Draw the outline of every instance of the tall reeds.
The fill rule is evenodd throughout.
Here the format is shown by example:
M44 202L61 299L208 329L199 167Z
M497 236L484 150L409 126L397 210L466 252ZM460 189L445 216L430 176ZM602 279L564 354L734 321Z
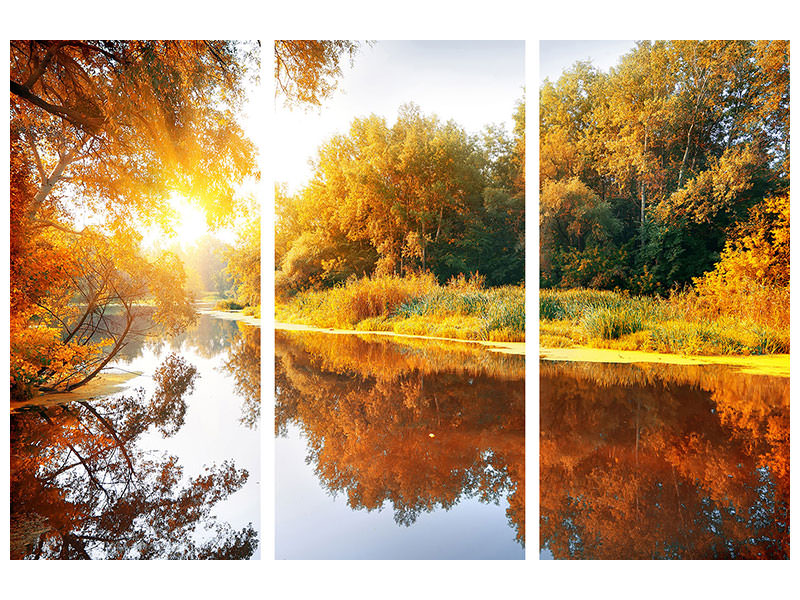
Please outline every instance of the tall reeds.
M433 275L427 273L402 277L392 276L376 276L354 280L327 290L301 292L287 304L276 306L276 319L322 327L367 330L394 331L400 333L464 339L477 339L503 341L524 341L525 328L524 287L517 286L483 289L483 278L477 275L468 279L461 276L450 280L446 286L439 285Z
M567 290L541 290L540 295L540 342L544 347L577 344L624 349L699 355L784 353L789 351L789 337L788 320L782 328L778 310L760 312L751 299L738 298L739 302L728 310L711 307L707 301L692 291L676 294L667 299L631 296L623 293L581 289Z

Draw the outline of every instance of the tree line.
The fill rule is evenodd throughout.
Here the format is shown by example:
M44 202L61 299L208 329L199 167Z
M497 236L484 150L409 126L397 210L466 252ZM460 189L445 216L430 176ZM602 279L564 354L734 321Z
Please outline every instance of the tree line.
M643 41L606 74L586 62L577 62L554 82L546 80L540 89L540 283L542 287L586 287L629 290L640 293L665 293L713 270L725 250L731 263L759 262L750 275L766 284L788 284L788 234L789 146L789 44L785 41Z
M276 291L282 295L314 287L329 287L353 277L431 271L442 282L458 274L480 272L491 285L518 283L524 280L524 143L525 103L520 99L513 114L514 130L510 133L498 126L488 126L478 135L469 135L453 121L443 122L411 103L402 106L393 125L377 115L354 119L348 132L335 136L319 148L311 181L298 194L289 195L284 187L276 187Z

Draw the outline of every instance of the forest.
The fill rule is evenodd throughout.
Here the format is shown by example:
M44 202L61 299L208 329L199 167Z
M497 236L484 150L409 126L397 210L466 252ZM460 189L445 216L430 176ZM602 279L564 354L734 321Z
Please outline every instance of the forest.
M210 41L12 41L10 45L11 108L10 131L10 283L11 399L24 400L41 391L69 391L91 382L134 337L180 331L195 320L194 292L230 290L248 304L261 304L258 293L260 238L257 203L239 194L240 185L257 177L255 149L236 118L258 58L258 44ZM239 223L239 240L226 250L205 239L190 253L202 262L190 261L167 242L146 246L142 232L154 227L168 240L181 220L170 201L177 196L189 199L204 213L210 230Z
M375 114L354 119L346 132L333 136L316 151L311 179L299 192L290 194L285 186L276 185L275 279L277 319L320 326L355 327L432 334L436 326L431 318L450 318L454 326L435 329L438 335L524 340L524 268L525 104L523 96L516 102L511 133L501 126L489 125L473 136L452 120L445 122L411 102L401 106L393 123ZM336 75L333 66L348 53L352 56L358 46L320 42L317 56L331 68L317 71L327 84L295 76L294 82L306 82L303 89L280 84L289 76L284 70L288 48L276 44L278 93L297 105L316 103L331 91ZM473 302L463 301L466 292L472 293Z
M725 353L788 352L789 271L789 43L785 41L641 41L606 74L587 62L577 62L555 81L546 80L540 89L540 278L543 345L565 345L576 341L649 350Z
M459 274L484 273L489 285L514 284L524 280L524 103L520 101L514 114L515 130L512 135L497 127L487 127L481 136L470 136L454 122L443 123L434 115L426 115L413 103L402 106L393 125L374 115L353 121L348 134L336 136L319 149L312 181L296 196L288 196L280 187L276 192L278 224L276 231L276 289L286 294L314 287L329 287L353 276L407 274L431 271L441 282Z

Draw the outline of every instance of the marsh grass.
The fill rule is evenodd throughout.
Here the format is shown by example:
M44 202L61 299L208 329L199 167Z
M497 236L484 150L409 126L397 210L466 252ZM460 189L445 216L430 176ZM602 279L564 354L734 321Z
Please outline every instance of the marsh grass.
M789 327L773 327L770 314L767 323L753 321L757 313L747 306L748 314L723 315L710 312L690 293L676 294L667 299L631 296L617 292L577 289L573 290L541 290L540 295L540 346L545 347L564 347L577 344L617 349L699 355L768 354L789 352Z
M525 329L524 286L514 286L484 289L481 276L453 278L446 286L439 285L431 273L403 277L389 276L365 278L354 280L327 290L301 292L286 304L276 306L276 320L305 324L314 326L369 331L392 331L399 333L461 339L475 339L497 341L524 341Z
M624 310L617 311L607 308L596 308L589 311L583 316L581 323L588 335L593 338L600 338L606 340L617 339L627 334L635 333L642 330L644 326L642 316L637 310Z

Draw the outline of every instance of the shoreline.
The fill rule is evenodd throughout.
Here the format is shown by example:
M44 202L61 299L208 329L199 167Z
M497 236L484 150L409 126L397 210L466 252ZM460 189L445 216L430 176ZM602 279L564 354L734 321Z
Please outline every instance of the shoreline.
M525 356L525 342L505 342L462 339L399 333L387 331L350 330L330 328L321 328L300 324L276 322L274 324L275 330L294 331L304 331L324 333L339 335L373 335L441 341L482 345L491 351L495 352Z
M680 365L724 365L741 367L743 373L786 377L790 377L790 354L750 355L687 355L610 349L577 346L568 348L539 348L539 360L574 362L590 362L628 364L639 363L654 363Z
M211 309L198 309L198 314L211 316L219 319L228 320L239 321L252 326L261 327L261 319L250 315L244 315L242 310L234 311L226 311Z
M39 406L44 407L63 404L69 402L76 402L92 400L100 400L121 392L129 390L131 380L145 374L141 372L124 371L120 373L108 372L115 368L110 366L109 371L101 373L85 385L80 387L77 391L47 392L37 394L25 401L10 401L10 412L13 413L26 407Z

